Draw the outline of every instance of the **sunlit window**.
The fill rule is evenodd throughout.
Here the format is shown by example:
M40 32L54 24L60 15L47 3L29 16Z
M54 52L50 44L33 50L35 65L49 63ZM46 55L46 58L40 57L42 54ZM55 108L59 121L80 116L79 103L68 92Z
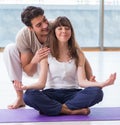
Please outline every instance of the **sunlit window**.
M37 3L35 4L39 3L40 0L0 0L0 3L3 4L34 4Z
M120 16L120 0L104 0L104 11L103 9L104 14L101 16L105 19L103 21L100 17L100 10L101 4L100 4L102 0L0 0L0 18L1 16L0 25L0 47L3 47L12 42L15 42L15 38L17 33L24 25L21 21L20 16L22 11L27 5L31 5L40 6L45 10L45 14L48 19L54 19L58 16L67 16L71 21L73 25L75 32L76 38L78 42L81 47L101 47L103 42L103 47L120 47L120 34L119 36L120 30L120 22L119 24ZM100 39L100 37L103 32L103 40ZM103 22L104 25L100 25L100 22ZM102 26L103 30L99 30Z
M34 4L32 3L36 4L40 3L38 4L52 5L59 5L57 4L62 5L74 5L72 4L77 5L75 4L79 5L77 4L85 5L83 4L91 5L89 4L94 5L95 5L99 3L99 0L0 0L0 3L3 4Z
M120 5L120 0L104 0L104 5Z
M120 47L120 34L119 36L120 32L120 0L105 0L104 15L104 46L107 47Z

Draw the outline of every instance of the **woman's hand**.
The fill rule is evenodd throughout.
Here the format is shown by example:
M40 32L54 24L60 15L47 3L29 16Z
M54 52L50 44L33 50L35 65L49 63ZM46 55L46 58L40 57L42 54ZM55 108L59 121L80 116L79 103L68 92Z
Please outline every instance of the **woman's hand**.
M108 85L113 85L116 78L116 73L112 73L114 74L111 74L107 80L101 84L101 87L110 86Z
M95 77L96 78L95 76L91 76L89 80L89 81L93 82L97 82L96 81Z

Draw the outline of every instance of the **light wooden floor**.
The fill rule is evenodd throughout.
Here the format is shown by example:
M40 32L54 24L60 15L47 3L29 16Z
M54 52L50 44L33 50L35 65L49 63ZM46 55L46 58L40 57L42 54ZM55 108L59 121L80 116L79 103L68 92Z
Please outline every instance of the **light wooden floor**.
M120 52L116 51L118 52L85 52L85 54L91 65L95 76L96 76L96 80L101 81L105 80L110 74L116 72L117 74L117 78L114 85L107 87L103 89L104 93L104 98L102 102L94 106L95 107L119 107L120 105ZM6 106L14 101L16 95L15 95L13 87L10 82L8 75L6 71L5 64L4 66L2 51L0 54L0 92L0 109L8 107ZM105 125L109 124L110 125L120 125L120 121L95 121L85 122L87 121L81 122L82 121L78 122L79 121L75 122L50 122L30 123L9 123L11 125L11 124L14 125L49 125L71 125ZM8 123L4 123L7 124L9 124ZM30 107L25 107L28 108ZM25 78L24 80L26 80ZM28 81L29 83L29 80Z

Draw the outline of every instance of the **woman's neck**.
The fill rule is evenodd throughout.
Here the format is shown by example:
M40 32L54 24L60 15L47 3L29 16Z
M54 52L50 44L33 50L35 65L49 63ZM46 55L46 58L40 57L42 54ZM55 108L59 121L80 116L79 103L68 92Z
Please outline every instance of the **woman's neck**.
M58 61L65 62L67 62L71 60L72 59L68 45L59 45L59 56Z

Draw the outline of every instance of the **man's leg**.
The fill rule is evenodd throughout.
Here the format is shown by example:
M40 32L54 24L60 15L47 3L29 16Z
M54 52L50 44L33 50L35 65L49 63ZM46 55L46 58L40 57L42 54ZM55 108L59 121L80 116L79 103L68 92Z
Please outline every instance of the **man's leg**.
M3 51L3 56L6 68L11 81L12 81L12 82L14 86L14 81L17 80L21 82L22 80L22 69L20 61L19 53L15 45L16 44L10 44L6 46L4 52ZM23 91L19 91L15 90L17 95L17 99L15 100L13 104L9 105L8 108L13 109L20 108L18 107L25 106L23 99Z
M21 65L19 53L15 44L14 43L12 44L8 44L5 48L3 53L3 57L7 70L9 76L11 81L13 80L17 80L21 82L22 78L22 66Z

